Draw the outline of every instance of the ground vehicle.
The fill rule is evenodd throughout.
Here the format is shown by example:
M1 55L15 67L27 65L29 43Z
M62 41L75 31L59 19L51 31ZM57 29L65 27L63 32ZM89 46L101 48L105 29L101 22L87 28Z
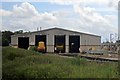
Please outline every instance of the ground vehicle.
M62 51L63 49L63 45L57 45L56 47L58 51Z
M57 53L59 53L63 52L64 48L64 45L62 44L57 44L55 48L57 49L55 49Z
M37 51L41 52L45 52L45 45L43 41L42 41L38 42L38 44Z

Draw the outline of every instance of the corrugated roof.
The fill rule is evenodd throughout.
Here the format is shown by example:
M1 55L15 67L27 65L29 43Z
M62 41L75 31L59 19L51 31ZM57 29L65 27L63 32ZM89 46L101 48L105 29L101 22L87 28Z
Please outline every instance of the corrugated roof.
M92 34L86 33L75 31L70 30L61 28L58 28L54 27L56 28L51 28L42 30L40 31L28 32L29 33L34 33L46 31L50 30L54 30L54 29L67 31L76 33L88 35L99 37L100 37L102 36ZM16 36L18 35L22 35L20 34L16 34ZM24 34L28 34L26 33L21 33ZM13 36L14 36L14 35L13 34Z

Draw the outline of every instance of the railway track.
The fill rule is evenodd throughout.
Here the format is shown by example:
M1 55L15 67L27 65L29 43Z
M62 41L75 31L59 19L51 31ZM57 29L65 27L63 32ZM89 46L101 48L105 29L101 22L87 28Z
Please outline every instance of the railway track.
M117 58L105 57L101 57L93 55L94 56L84 55L80 55L81 58L85 58L89 61L93 61L102 62L118 62L120 60ZM77 54L65 53L66 54L62 53L58 55L64 56L73 57L75 57L79 55Z
M81 58L85 58L88 59L89 62L89 60L92 61L105 62L110 62L108 61L113 62L118 62L119 61L118 58L111 58L101 57L97 57L85 56L81 56Z

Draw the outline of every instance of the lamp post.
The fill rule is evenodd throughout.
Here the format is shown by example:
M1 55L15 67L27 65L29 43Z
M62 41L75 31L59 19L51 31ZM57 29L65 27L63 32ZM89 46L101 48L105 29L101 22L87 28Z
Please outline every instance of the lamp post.
M110 50L111 52L112 42L112 35L114 34L110 34L110 40L109 47L110 45Z

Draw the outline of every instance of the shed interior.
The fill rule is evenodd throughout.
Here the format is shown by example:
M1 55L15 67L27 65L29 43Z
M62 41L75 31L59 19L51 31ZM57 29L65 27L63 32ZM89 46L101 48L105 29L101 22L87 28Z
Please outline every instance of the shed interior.
M65 53L65 35L55 35L54 38L55 42L53 43L55 44L54 47L54 52L59 53Z
M29 45L29 37L18 37L18 47L21 48L28 49Z
M35 46L38 46L38 43L41 41L43 41L45 46L45 53L46 51L46 47L47 49L46 44L46 35L35 35Z
M72 53L79 53L80 43L80 36L76 35L70 35L69 38L69 52Z

